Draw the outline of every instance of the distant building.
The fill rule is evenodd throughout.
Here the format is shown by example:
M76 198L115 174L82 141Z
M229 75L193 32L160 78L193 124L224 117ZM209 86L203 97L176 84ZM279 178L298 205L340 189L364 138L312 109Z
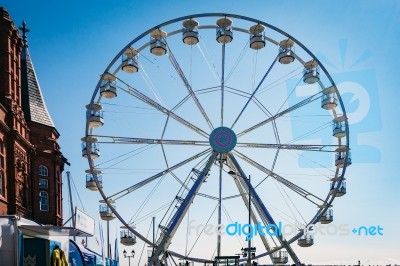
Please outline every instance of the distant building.
M26 35L28 31L24 21L21 29L22 35L4 8L0 7L0 214L16 214L43 224L62 225L62 174L66 160L61 153L58 139L60 135L55 126L47 109L32 62L28 49Z

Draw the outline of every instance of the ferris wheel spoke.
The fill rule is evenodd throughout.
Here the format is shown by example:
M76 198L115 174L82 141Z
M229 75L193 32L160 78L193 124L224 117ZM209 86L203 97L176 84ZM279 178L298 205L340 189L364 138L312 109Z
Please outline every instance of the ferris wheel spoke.
M198 158L201 157L210 152L211 148L201 152L185 160L154 175L142 181L138 182L138 183L118 192L108 197L110 199L116 200L127 195L149 183L169 173Z
M268 224L276 224L273 218L264 204L261 200L256 191L249 181L233 154L229 152L228 157L237 172L237 176L245 185L252 196L252 200L255 204L256 208L259 212L260 217L265 219ZM287 250L293 261L297 265L302 265L299 259L287 241L283 239L282 235L278 233L277 238L282 246Z
M250 102L254 99L253 98L258 90L261 86L265 80L268 75L275 64L278 58L279 57L276 57L266 72L257 86L249 98L245 105L242 109L232 125L231 128L232 129L238 121L245 110Z
M204 146L209 146L209 142L207 141L185 140L174 140L158 139L142 138L120 137L114 136L94 135L90 135L90 137L95 137L99 139L100 140L96 143L109 144L149 144L172 145L181 145Z
M317 93L292 106L280 112L249 128L237 134L237 138L238 137L242 136L266 124L271 122L284 115L294 111L322 97L323 96L319 95L323 92L321 91Z
M186 214L188 210L190 205L193 201L204 181L210 169L214 163L217 157L218 153L214 151L208 160L206 164L201 173L196 180L179 207L170 220L165 228L165 230L160 236L157 242L157 247L149 261L150 262L156 262L161 255L167 251L172 239L174 236L183 218Z
M233 151L237 156L251 165L265 173L273 178L293 191L304 198L317 206L321 206L324 202L324 200L312 193L293 183L272 171L241 153L237 151ZM319 203L314 200L320 201Z
M211 130L215 129L214 128L211 121L197 97L185 75L175 57L169 45L168 44L168 49L169 53L168 53L170 61L179 76L182 80L189 93L189 94L202 114L207 123Z
M225 83L225 58L226 48L225 44L226 43L222 44L222 55L221 62L222 60L221 81L221 112L220 117L221 127L223 126L224 122L224 101ZM219 251L218 249L218 253L219 255Z
M345 147L344 145L325 145L303 144L278 144L256 143L244 143L238 142L236 146L239 147L258 148L275 149L296 150L307 151L328 152L335 152L335 149Z
M208 138L208 133L182 118L172 111L167 109L167 108L148 97L136 89L135 89L125 82L120 79L117 79L121 82L124 83L127 87L127 89L120 87L118 88L120 89L131 95L141 101L151 106L157 110L169 116L178 122L185 126L189 128L206 138Z

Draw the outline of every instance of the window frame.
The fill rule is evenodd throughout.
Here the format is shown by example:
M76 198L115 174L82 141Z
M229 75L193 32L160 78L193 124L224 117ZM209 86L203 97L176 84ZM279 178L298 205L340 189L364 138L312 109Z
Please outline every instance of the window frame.
M4 184L4 176L2 171L0 171L0 196L4 196L3 186Z
M46 176L46 178L49 174L48 169L46 166L42 165L41 164L38 168L38 172L40 176Z
M43 178L40 178L39 181L39 188L46 189L48 189L48 180Z
M49 211L49 200L48 193L45 191L40 191L39 196L39 210L42 211ZM46 202L43 202L44 201ZM45 207L47 208L44 208Z

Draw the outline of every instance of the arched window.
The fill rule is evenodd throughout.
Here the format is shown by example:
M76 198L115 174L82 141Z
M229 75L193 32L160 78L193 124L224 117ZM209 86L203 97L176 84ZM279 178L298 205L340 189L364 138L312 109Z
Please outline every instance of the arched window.
M39 168L39 175L42 176L48 176L48 170L46 166L42 165L40 165Z
M40 211L48 211L49 206L48 199L48 193L44 191L42 191L39 193L39 197Z

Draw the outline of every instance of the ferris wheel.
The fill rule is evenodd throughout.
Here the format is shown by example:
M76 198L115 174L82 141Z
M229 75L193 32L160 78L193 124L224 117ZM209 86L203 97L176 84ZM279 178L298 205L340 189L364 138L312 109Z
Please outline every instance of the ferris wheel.
M318 223L327 224L333 221L333 200L346 194L345 171L351 163L348 121L340 94L332 78L318 59L297 39L276 27L256 19L232 14L212 14L191 15L174 19L148 29L128 43L109 64L100 78L87 107L85 136L82 140L82 156L89 160L86 183L87 188L100 191L104 203L100 208L101 217L106 220L118 218L123 225L122 244L134 244L138 238L153 247L148 263L155 266L171 258L204 263L212 262L214 258L248 249L251 259L270 258L274 264L286 264L289 258L296 264L301 264L294 250L314 245L314 234L306 229ZM265 225L264 234L246 234L252 225ZM157 229L152 235L148 227L156 222ZM251 249L245 241L251 241Z

